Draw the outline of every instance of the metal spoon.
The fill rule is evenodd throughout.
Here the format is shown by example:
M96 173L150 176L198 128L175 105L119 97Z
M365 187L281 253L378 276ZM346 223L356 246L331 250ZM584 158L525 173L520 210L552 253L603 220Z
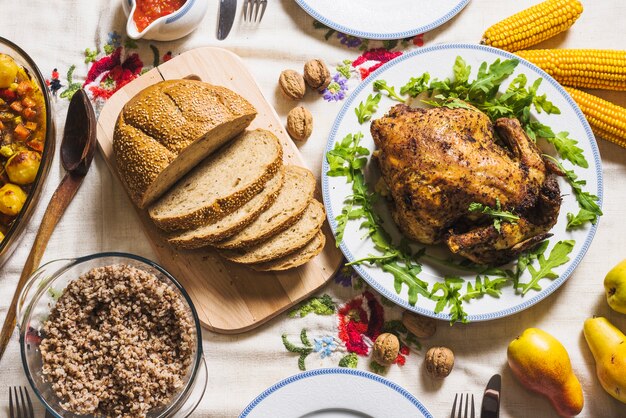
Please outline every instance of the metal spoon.
M0 334L0 360L3 355L16 323L16 312L18 298L28 278L38 267L52 233L80 186L91 164L96 148L96 119L93 109L85 92L81 89L74 94L70 102L60 152L62 164L67 172L53 195L43 216L39 229L19 280Z

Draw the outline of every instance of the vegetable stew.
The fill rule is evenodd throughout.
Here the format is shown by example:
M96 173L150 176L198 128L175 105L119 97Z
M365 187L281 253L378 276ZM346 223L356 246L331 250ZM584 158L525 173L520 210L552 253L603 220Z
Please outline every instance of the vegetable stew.
M0 53L0 243L18 215L32 190L32 185L36 178L42 158L46 132L46 123L45 106L43 94L36 83L30 77L26 70L17 64L11 56Z

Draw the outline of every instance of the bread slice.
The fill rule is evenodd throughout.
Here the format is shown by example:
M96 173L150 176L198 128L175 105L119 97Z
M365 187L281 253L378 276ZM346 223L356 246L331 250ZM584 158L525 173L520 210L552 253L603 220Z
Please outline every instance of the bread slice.
M262 191L241 207L222 218L200 227L172 235L167 239L171 244L177 247L189 249L194 249L209 245L210 243L224 239L240 231L253 221L264 211L272 205L277 197L283 184L284 174L282 168L265 185Z
M326 241L325 236L320 230L312 240L307 243L304 247L292 253L274 260L250 265L251 268L258 271L282 271L300 266L306 263L318 255L323 249Z
M325 216L324 206L316 200L312 199L306 209L302 217L294 224L284 231L279 233L265 241L249 248L230 250L224 250L220 251L221 255L230 260L238 263L249 264L259 263L277 259L294 252L305 246L317 233L323 223Z
M268 131L259 129L252 131L246 131L230 143L206 159L178 182L175 186L149 208L148 213L157 226L167 231L194 228L216 220L242 206L260 192L266 183L282 166L282 147L275 135Z
M228 89L194 80L166 80L148 87L137 94L124 106L117 120L113 138L113 150L120 177L134 203L141 208L145 208L163 194L178 180L211 153L243 131L256 116L256 109L242 97Z
M216 247L224 249L231 249L252 246L287 228L298 220L308 205L313 195L315 188L315 179L310 170L297 166L290 165L285 167L285 181L282 189L273 205L264 212L253 222L247 228L225 240L211 244Z

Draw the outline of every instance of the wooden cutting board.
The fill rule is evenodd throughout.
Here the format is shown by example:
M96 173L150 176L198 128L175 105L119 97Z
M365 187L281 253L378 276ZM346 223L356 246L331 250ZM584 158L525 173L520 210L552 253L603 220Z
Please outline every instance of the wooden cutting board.
M283 272L271 273L256 272L246 267L226 261L210 248L191 251L174 249L163 238L144 211L137 209L145 231L161 265L180 281L191 296L203 325L210 330L221 333L237 333L249 330L261 324L297 303L325 284L338 268L342 259L341 253L334 245L335 239L325 223L326 245L322 253L313 260L301 267ZM145 87L166 79L192 78L229 88L247 99L257 110L258 114L248 129L261 128L272 131L280 140L283 146L285 163L307 167L298 149L286 133L278 116L273 108L265 99L259 87L238 56L224 49L207 47L186 52L151 70L122 88L107 101L99 116L97 137L100 148L112 172L117 175L112 149L113 132L116 120L124 104Z

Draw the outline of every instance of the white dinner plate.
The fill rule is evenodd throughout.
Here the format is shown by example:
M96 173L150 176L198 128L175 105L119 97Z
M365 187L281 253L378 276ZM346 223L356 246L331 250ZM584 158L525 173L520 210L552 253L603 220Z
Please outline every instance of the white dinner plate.
M416 77L428 71L432 78L442 79L452 76L452 67L456 57L461 56L472 68L471 80L475 79L480 64L485 61L490 64L497 59L517 58L520 62L515 71L501 86L502 91L520 73L526 74L530 85L538 78L543 78L538 94L546 93L548 100L552 101L561 111L560 115L532 114L541 122L551 127L555 133L566 131L577 141L589 164L589 168L574 167L575 174L588 182L584 189L599 197L598 205L602 205L602 173L600 157L594 137L588 124L580 110L561 86L547 74L532 64L509 53L486 46L465 44L442 44L417 50L393 60L377 70L356 88L344 104L333 125L326 150L330 150L348 134L359 132L365 134L360 144L373 152L375 146L367 123L359 125L353 109L372 93L372 83L378 79L383 79L398 90L412 77ZM479 321L495 319L516 313L533 305L552 293L568 278L584 256L594 236L597 225L587 224L584 228L570 231L566 230L567 212L578 213L579 208L570 186L563 178L558 178L563 199L558 221L551 231L550 245L545 253L549 254L555 243L561 240L575 240L575 244L567 263L553 269L559 278L539 280L541 291L531 290L524 296L518 295L510 285L503 288L503 294L498 298L486 295L463 303L469 321ZM360 264L354 268L370 285L387 298L408 309L425 315L441 319L449 319L448 308L439 313L435 313L435 302L420 295L415 305L409 304L406 286L402 285L400 293L396 292L392 275L375 266ZM345 177L327 177L328 163L324 158L322 170L322 185L324 201L330 225L335 235L337 230L336 216L341 213L345 198L352 194L351 185L346 182ZM340 248L349 261L357 260L377 252L369 238L364 238L365 231L359 228L360 220L348 222ZM457 269L450 269L422 258L423 271L417 276L429 284L429 289L445 276L459 276L468 281L474 281L476 274L465 274ZM379 214L386 220L385 227L397 243L401 236L383 204ZM372 119L380 118L396 103L384 95ZM442 258L449 258L451 253L442 247L426 246L426 251ZM368 184L374 185L377 178L368 178ZM520 282L527 282L527 270ZM566 168L571 168L572 164L565 162Z
M370 39L401 39L417 35L433 29L448 21L465 7L470 0L323 0L295 0L299 5L310 15L323 24L345 34Z
M432 416L416 398L400 386L378 375L359 370L346 368L327 368L308 371L295 375L280 382L267 389L249 404L239 418L380 418L399 417L432 418Z

